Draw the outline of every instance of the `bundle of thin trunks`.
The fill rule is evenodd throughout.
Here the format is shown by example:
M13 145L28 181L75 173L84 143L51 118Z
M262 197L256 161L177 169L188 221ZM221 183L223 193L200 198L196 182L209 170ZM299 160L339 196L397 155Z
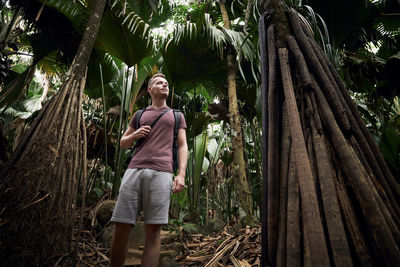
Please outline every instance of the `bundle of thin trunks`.
M265 212L266 230L264 234L266 254L269 264L277 266L397 266L400 262L400 211L399 207L400 193L399 186L391 173L374 140L368 130L337 71L316 43L309 29L294 11L290 11L286 13L288 19L289 33L283 42L277 42L277 24L268 20L266 14L260 21L260 40L263 86L262 95L263 99L264 173Z

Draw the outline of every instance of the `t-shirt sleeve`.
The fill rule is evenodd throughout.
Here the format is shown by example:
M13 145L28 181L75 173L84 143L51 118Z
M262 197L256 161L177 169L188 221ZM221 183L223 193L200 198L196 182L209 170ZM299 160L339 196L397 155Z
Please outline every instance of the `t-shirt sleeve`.
M181 118L179 128L183 128L186 129L187 127L184 115L183 114L182 112L181 114Z
M136 131L136 125L135 124L137 112L136 112L132 118L131 119L129 123L129 126L135 129Z

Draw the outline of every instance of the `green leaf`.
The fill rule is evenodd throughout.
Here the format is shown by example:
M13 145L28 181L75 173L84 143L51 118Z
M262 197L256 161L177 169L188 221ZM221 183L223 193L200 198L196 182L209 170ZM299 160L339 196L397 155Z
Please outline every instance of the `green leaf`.
M400 171L400 138L399 134L398 129L390 125L389 125L383 130L379 145L382 153L384 157L390 164L393 167Z
M384 72L390 84L395 85L400 86L400 78L399 74L400 64L400 51L394 55L389 58L386 63L384 67ZM400 92L397 93L400 94Z
M45 3L46 8L50 7L55 9L69 19L75 29L78 33L83 34L85 27L87 23L89 13L89 9L83 5L81 1L55 0L37 0L38 2Z
M42 101L41 94L37 94L27 99L22 102L23 105L27 111L32 113L40 109L41 109L42 105L41 103Z
M92 190L96 193L97 197L101 197L104 193L104 192L101 188L97 188L97 187Z
M51 53L59 47L58 45L44 38L42 34L38 33L37 34L33 34L28 36L30 44L33 50L34 58L34 62L36 63L38 62L46 56Z
M203 163L205 156L207 144L207 131L205 130L199 135L195 137L194 142L193 154L194 154L193 184L194 206L195 207L197 207L197 202L199 198L200 190L200 185L201 175L203 168Z
M135 104L137 96L143 84L147 77L152 71L152 69L156 64L159 60L161 56L161 54L155 54L157 55L147 57L141 60L139 64L137 66L137 79L134 79L132 87L131 95L130 99L131 103L130 108Z
M205 157L203 161L203 164L202 169L203 173L207 173L207 171L209 167L210 163L208 159Z
M221 159L223 162L225 166L229 166L233 161L233 153L231 151L227 150L225 150L222 155L221 158Z
M95 50L92 53L88 66L88 70L85 91L90 97L95 98L99 98L102 96L101 89L101 84L99 70L99 64L101 64L102 68L103 81L105 86L105 90L110 90L110 84L118 79L119 71L116 61L112 56L101 51Z
M179 38L179 42L172 41L168 43L166 43L162 49L163 61L162 71L166 74L168 79L178 92L183 90L187 90L196 87L196 84L202 84L207 87L213 87L217 84L221 85L225 83L226 77L226 64L212 48L206 39L198 35L190 39L189 35L185 35L185 37L175 37Z
M307 2L324 20L336 46L336 47L343 43L355 31L359 29L361 24L365 23L370 20L372 16L378 12L376 7L367 0L356 0L348 1L344 0L330 1L308 0ZM340 13L340 19L337 18Z
M215 138L214 138L210 140L208 144L207 150L209 153L212 159L216 159L217 154L222 142L219 145L217 142Z
M28 68L20 75L15 79L4 87L0 92L0 108L2 108L6 106L9 106L22 98L27 90L28 90L29 86L30 83L33 78L36 67L36 65L33 65Z
M197 232L198 230L195 224L191 223L183 223L182 226L183 230L185 230L185 232L189 233L189 234Z
M149 31L149 25L134 11L130 5L127 5L125 12L123 12L124 7L121 1L114 1L115 5L112 6L111 10L107 9L104 14L96 40L95 47L117 57L131 67L142 59L148 56L153 52L154 44Z

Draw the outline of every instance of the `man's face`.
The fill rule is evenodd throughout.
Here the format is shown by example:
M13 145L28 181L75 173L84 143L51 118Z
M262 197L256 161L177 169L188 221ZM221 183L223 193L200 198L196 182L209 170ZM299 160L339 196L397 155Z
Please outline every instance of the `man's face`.
M150 88L148 88L148 90L151 96L154 97L158 98L162 98L166 99L168 97L169 93L169 87L168 83L166 79L162 77L157 77L155 78L154 78L153 82Z

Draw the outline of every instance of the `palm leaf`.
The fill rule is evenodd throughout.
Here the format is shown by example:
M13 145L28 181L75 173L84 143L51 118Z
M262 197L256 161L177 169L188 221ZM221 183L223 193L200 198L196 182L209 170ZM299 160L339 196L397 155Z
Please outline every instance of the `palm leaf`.
M48 7L54 8L55 9L62 14L67 17L74 27L76 31L82 34L86 25L89 13L89 9L83 5L80 1L52 0L38 0L38 2L44 3Z
M193 150L194 158L193 181L193 186L194 206L196 209L200 192L200 184L201 174L203 170L203 164L205 156L207 145L207 130L204 130L202 133L194 138L194 146Z
M177 88L187 88L188 82L208 84L212 81L216 81L219 86L223 86L226 75L226 64L223 60L226 47L232 47L236 53L239 64L239 68L243 78L245 78L244 72L241 68L241 63L245 61L254 62L256 61L255 47L244 33L226 29L222 27L214 25L209 13L202 13L195 18L196 23L188 21L182 25L176 25L172 35L165 38L161 41L162 52L164 61L163 71L169 75L174 84L178 84ZM252 65L251 70L257 80L254 67Z
M36 69L36 65L34 64L29 67L20 75L11 82L5 86L4 87L0 92L0 108L5 108L3 107L9 106L22 98L27 90L28 90L30 83L34 76L34 73Z
M106 91L111 89L110 85L118 79L119 71L117 60L110 55L105 53L101 51L93 50L88 66L87 80L86 82L85 93L92 98L98 98L102 97L102 85L100 80L99 69L99 63L102 67L103 83Z
M136 70L136 74L135 74L137 78L135 78L132 85L131 96L131 97L127 99L130 101L129 108L129 113L131 114L133 113L133 109L137 99L137 96L143 84L147 77L152 71L153 65L154 67L162 55L160 54L156 54L156 55L145 58L138 64Z
M116 0L111 3L111 10L106 10L99 31L96 41L95 47L119 58L129 66L132 66L137 63L142 59L151 54L154 50L154 43L150 34L151 28L132 8L128 1L126 5L120 1Z
M149 8L139 1L120 1L116 0L110 2L111 8L106 9L102 21L96 41L95 48L109 54L117 57L123 61L129 66L132 66L148 55L153 51L153 42L150 33L150 26L142 19L141 14L150 14ZM53 8L65 16L72 24L77 32L80 34L84 31L87 19L89 7L86 6L79 1L69 1L47 0L46 6ZM154 6L155 1L149 0L150 6ZM141 10L140 14L134 11ZM45 0L37 0L43 3Z

